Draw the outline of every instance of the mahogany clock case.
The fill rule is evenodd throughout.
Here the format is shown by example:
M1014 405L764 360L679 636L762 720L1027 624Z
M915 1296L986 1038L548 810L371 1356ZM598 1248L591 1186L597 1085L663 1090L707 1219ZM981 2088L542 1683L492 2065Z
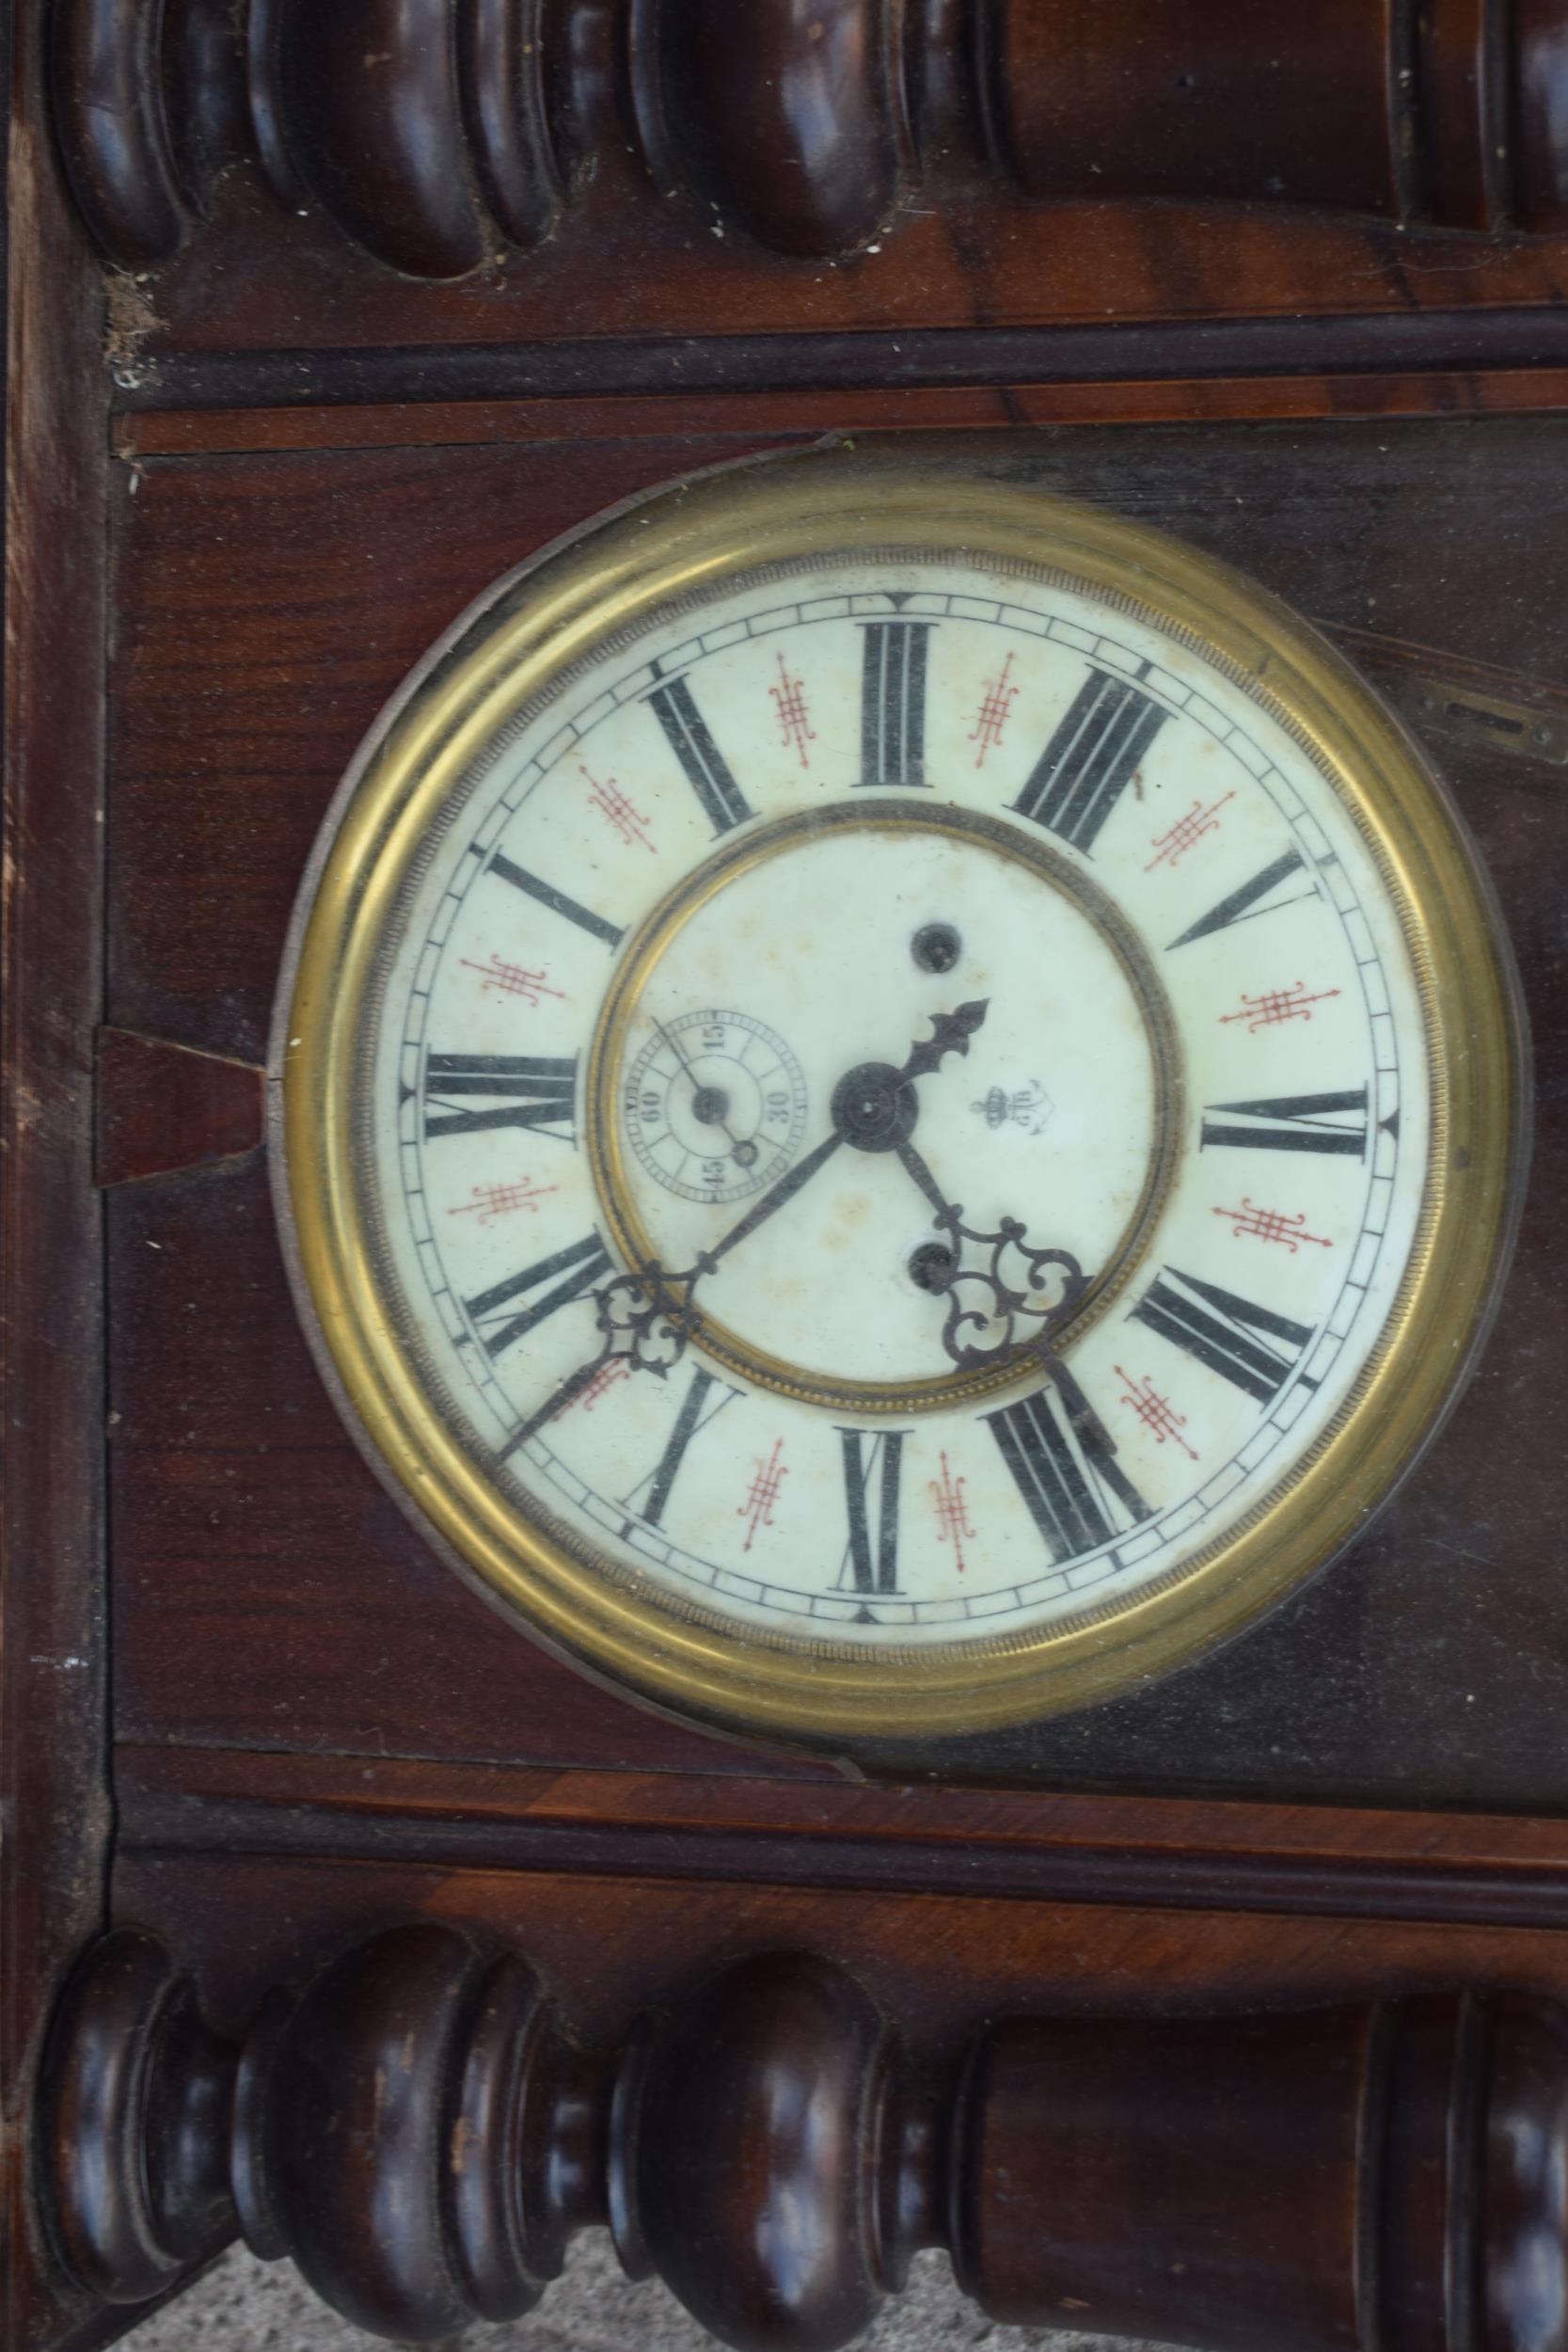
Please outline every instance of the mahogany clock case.
M990 2171L1008 2190L1012 2246L1050 2244L1051 2307L1196 2342L1344 2346L1363 2317L1346 2280L1378 2291L1364 2340L1389 2347L1540 2344L1534 2255L1560 2236L1549 2164L1484 2317L1476 2251L1474 2036L1462 2065L1443 2036L1485 1988L1562 1984L1568 1467L1568 615L1560 11L1471 4L1314 8L543 0L541 8L61 0L3 11L14 30L9 398L5 1967L0 1970L0 2198L17 2257L0 2290L18 2345L98 2343L131 2314L103 2307L94 2265L60 2262L42 2222L46 2181L71 2177L131 2261L106 2291L144 2296L146 2010L75 2045L129 2100L106 2168L31 2106L50 2013L84 1948L113 1980L125 1946L107 1928L151 1931L210 2026L261 2050L271 1987L303 1988L325 1963L410 1918L526 1952L571 2026L613 2051L726 1960L793 1947L847 1968L925 2063L956 2070L977 2019L1046 2010L1080 2022L1394 1999L1426 2051L1402 2070L1432 2128L1326 2162L1300 2102L1222 2101L1223 2208L1171 2209L1188 2100L1147 2094L1076 2153L1056 2089L1020 2122L1044 2172ZM1248 571L1323 628L1402 713L1452 788L1494 882L1534 1032L1535 1159L1502 1308L1475 1381L1399 1502L1346 1558L1207 1663L1044 1727L937 1750L887 1755L890 1772L1001 1784L855 1785L637 1709L556 1663L433 1560L363 1466L317 1380L288 1294L261 1156L261 1058L289 913L324 810L367 724L420 655L496 577L623 496L817 434L961 429L1006 472L1159 525ZM173 2094L152 2152L177 2160L169 2280L235 2225L222 2193L231 2116L194 2007L151 1969ZM540 21L561 37L518 117L476 103L448 34ZM750 2231L729 2118L667 2140L683 2233L693 2182ZM388 2175L325 2156L303 2175L311 2211L364 2257ZM373 2033L409 2021L387 2002L327 2040L355 2096L378 2084ZM826 117L795 100L826 88L827 17L868 69L844 78ZM1083 2289L1082 2249L1098 2241L1131 2299ZM436 2182L427 2132L396 2178ZM413 2012L438 2076L452 2046Z
M534 1765L757 1772L779 1764L657 1718L589 1686L494 1616L437 1565L363 1466L318 1384L284 1282L258 1130L241 1098L261 1058L290 908L320 819L361 733L409 667L474 596L535 548L620 498L700 467L786 443L710 398L703 433L673 433L664 405L627 403L613 424L491 422L481 445L450 442L450 412L404 408L394 446L268 446L213 419L124 418L112 493L117 622L109 715L105 1026L112 1040L105 1118L149 1039L191 1050L135 1104L146 1132L106 1192L114 1719L127 1804L161 1804L159 1755L187 1752L179 1780L199 1786L193 1748ZM1568 1804L1568 1581L1561 1574L1568 1464L1553 1432L1568 1363L1560 1202L1568 1155L1568 1029L1560 876L1568 868L1567 691L1553 682L1568 609L1567 420L1529 415L1016 430L963 437L1000 481L1036 484L1151 522L1247 571L1323 628L1398 707L1455 794L1497 891L1536 1041L1537 1136L1515 1261L1479 1372L1435 1447L1367 1536L1279 1612L1207 1661L1100 1708L1011 1732L887 1747L886 1772L1050 1786L1539 1811ZM182 1141L167 1123L216 1068L230 1109Z

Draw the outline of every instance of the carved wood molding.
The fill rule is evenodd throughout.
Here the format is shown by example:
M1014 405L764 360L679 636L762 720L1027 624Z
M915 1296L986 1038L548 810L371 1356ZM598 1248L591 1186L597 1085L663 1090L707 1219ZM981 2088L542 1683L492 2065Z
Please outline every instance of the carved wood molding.
M536 2301L575 2230L604 2224L633 2276L657 2270L706 2328L747 2352L830 2352L863 2328L919 2246L946 2245L963 2286L992 2318L1287 2352L1555 2352L1568 2308L1568 2011L1528 1993L1431 1995L1289 2014L1206 2019L1011 2018L978 2029L958 2066L931 2067L841 1967L809 1954L770 1952L732 1964L606 2049L580 2045L525 1963L449 1925L424 1921L386 1931L340 1957L297 1998L275 1992L238 2045L205 2026L191 1986L150 1934L121 1929L91 1947L59 2004L40 2100L40 2172L55 2243L76 2280L107 2304L148 2299L239 2230L261 2256L292 2255L323 2296L360 2327L409 2341L440 2337L476 2317L504 2321Z
M1557 231L1568 225L1568 4L1551 0L1330 0L1287 8L1249 0L606 0L594 9L559 0L54 0L51 72L57 139L81 214L106 255L127 268L149 270L175 255L225 172L248 161L286 208L322 207L352 241L388 267L428 280L463 278L505 246L526 251L546 238L594 169L609 122L647 166L649 204L676 198L784 257L840 258L896 234L900 212L939 200L956 167L1006 201L1115 198L1227 199L1317 207L1461 230Z

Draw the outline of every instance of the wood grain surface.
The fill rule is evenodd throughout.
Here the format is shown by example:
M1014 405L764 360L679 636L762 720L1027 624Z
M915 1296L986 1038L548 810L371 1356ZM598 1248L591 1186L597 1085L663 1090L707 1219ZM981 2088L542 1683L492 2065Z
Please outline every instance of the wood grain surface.
M268 2217L286 2148L244 2170L285 2018L307 2014L278 2113L329 2137L336 2117L365 2116L372 2045L441 2010L408 2147L422 2194L476 1972L528 1960L561 2057L538 2079L555 2163L549 2213L610 2214L605 2154L641 2092L603 2106L647 2014L685 2055L659 2094L682 2119L663 2258L698 2266L686 2216L729 2233L705 2316L743 2334L773 2291L744 2268L750 2190L783 2181L810 2201L839 2193L869 2142L781 2171L781 2139L721 2175L714 2087L815 2084L841 2122L879 2083L885 2031L944 2105L960 2265L997 2311L1346 2343L1349 2233L1366 2337L1386 2352L1559 2347L1562 2052L1540 2000L1568 2000L1568 147L1558 0L17 0L9 154L3 1966L5 2336L21 2352L103 2343L236 2225L396 2316L446 2323L440 2283L454 2242L482 2304L518 2291L482 2185L430 2207L421 2260L391 2286L365 2249L380 2162L292 2173L289 2228ZM719 1740L599 1690L522 1637L447 1573L354 1450L313 1371L287 1290L252 1113L282 942L317 827L356 743L409 667L467 604L528 553L651 485L833 434L963 435L1003 476L1043 484L1163 526L1260 578L1364 665L1418 732L1478 840L1519 961L1534 1037L1535 1168L1516 1263L1481 1374L1441 1442L1354 1552L1251 1635L1164 1684L1091 1714L943 1749L893 1748L854 1783L826 1764ZM73 1951L111 1954L62 1995L47 2212L30 2170L37 2066ZM1280 2029L1291 2095L1249 2092L1234 2021L1261 2011L1361 2021ZM750 2062L707 2078L710 1972L797 1954L778 1978L729 1979L732 2048ZM892 2210L937 2234L932 2149L918 2134L883 2183ZM1211 2111L1252 2160L1213 2155L1226 2198L1203 2202L1183 2120ZM868 2239L841 2198L836 2327L864 2300ZM756 1982L805 2025L768 2049ZM967 2111L965 2052L1006 2061Z
M100 1009L104 707L106 386L99 367L100 288L76 238L47 148L23 136L9 147L5 697L4 1091L0 1196L7 1302L0 1341L5 1469L0 1577L0 2332L11 2344L54 2340L91 2321L91 2303L47 2258L30 2192L26 2123L53 1992L75 1947L103 1919L110 1830L104 1571L103 1234L92 1178L92 1029ZM41 67L36 21L22 17L13 61L19 104L35 109Z
M686 466L776 445L750 399L741 434L668 438L661 405L634 411L647 437L531 438L127 459L115 721L109 1014L119 1024L221 1055L261 1054L289 910L314 832L359 732L425 644L490 580L586 509ZM119 1729L123 1738L546 1763L742 1768L749 1751L673 1728L591 1689L516 1636L438 1568L350 1448L314 1376L284 1287L261 1166L240 1163L138 1186L110 1203ZM1540 1129L1518 1265L1482 1373L1441 1445L1358 1549L1240 1645L1162 1686L1079 1718L946 1749L890 1749L884 1769L1158 1791L1531 1809L1568 1801L1560 1713L1568 1697L1568 1603L1557 1564L1568 1471L1551 1436L1561 1358L1564 993L1553 868L1563 852L1568 797L1548 762L1433 735L1432 744L1481 842L1520 959L1538 1049ZM987 434L993 465L1170 528L1258 574L1386 675L1479 675L1547 704L1568 685L1560 651L1568 602L1560 422L1539 418L1361 420Z

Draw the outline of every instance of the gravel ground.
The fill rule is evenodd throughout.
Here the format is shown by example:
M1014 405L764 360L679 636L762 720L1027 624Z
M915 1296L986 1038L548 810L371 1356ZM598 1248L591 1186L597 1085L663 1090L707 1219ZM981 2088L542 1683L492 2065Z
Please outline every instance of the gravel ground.
M135 2352L369 2352L380 2343L325 2310L288 2263L264 2265L237 2249L225 2257L187 2294L121 2340ZM578 2240L564 2270L535 2312L504 2328L475 2328L447 2341L442 2352L714 2352L713 2344L657 2281L633 2283L623 2275L602 2233ZM993 2325L957 2292L945 2257L930 2253L917 2258L907 2293L889 2303L860 2344L883 2352L1151 2352L1153 2347L1113 2346L1107 2338L1062 2335Z

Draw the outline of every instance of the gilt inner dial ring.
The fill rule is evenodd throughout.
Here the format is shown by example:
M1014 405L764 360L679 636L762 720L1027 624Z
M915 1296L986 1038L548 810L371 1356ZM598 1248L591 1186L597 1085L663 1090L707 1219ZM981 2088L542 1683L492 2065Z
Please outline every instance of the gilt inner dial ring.
M585 1140L606 1227L627 1265L695 1274L692 1343L721 1366L768 1389L839 1409L890 1414L944 1407L1030 1377L1037 1368L1004 1347L994 1360L958 1365L944 1340L943 1287L922 1278L935 1240L965 1263L944 1211L979 1234L1016 1225L1033 1250L1068 1253L1087 1279L1069 1322L1051 1327L1053 1346L1098 1315L1136 1269L1166 1193L1180 1136L1180 1066L1173 1019L1148 957L1104 895L1045 844L979 812L885 799L866 809L847 803L784 818L720 850L665 898L630 945L600 1017L589 1064ZM911 955L910 938L936 926L958 944L955 961L929 970ZM999 1101L1021 1115L987 1116Z

